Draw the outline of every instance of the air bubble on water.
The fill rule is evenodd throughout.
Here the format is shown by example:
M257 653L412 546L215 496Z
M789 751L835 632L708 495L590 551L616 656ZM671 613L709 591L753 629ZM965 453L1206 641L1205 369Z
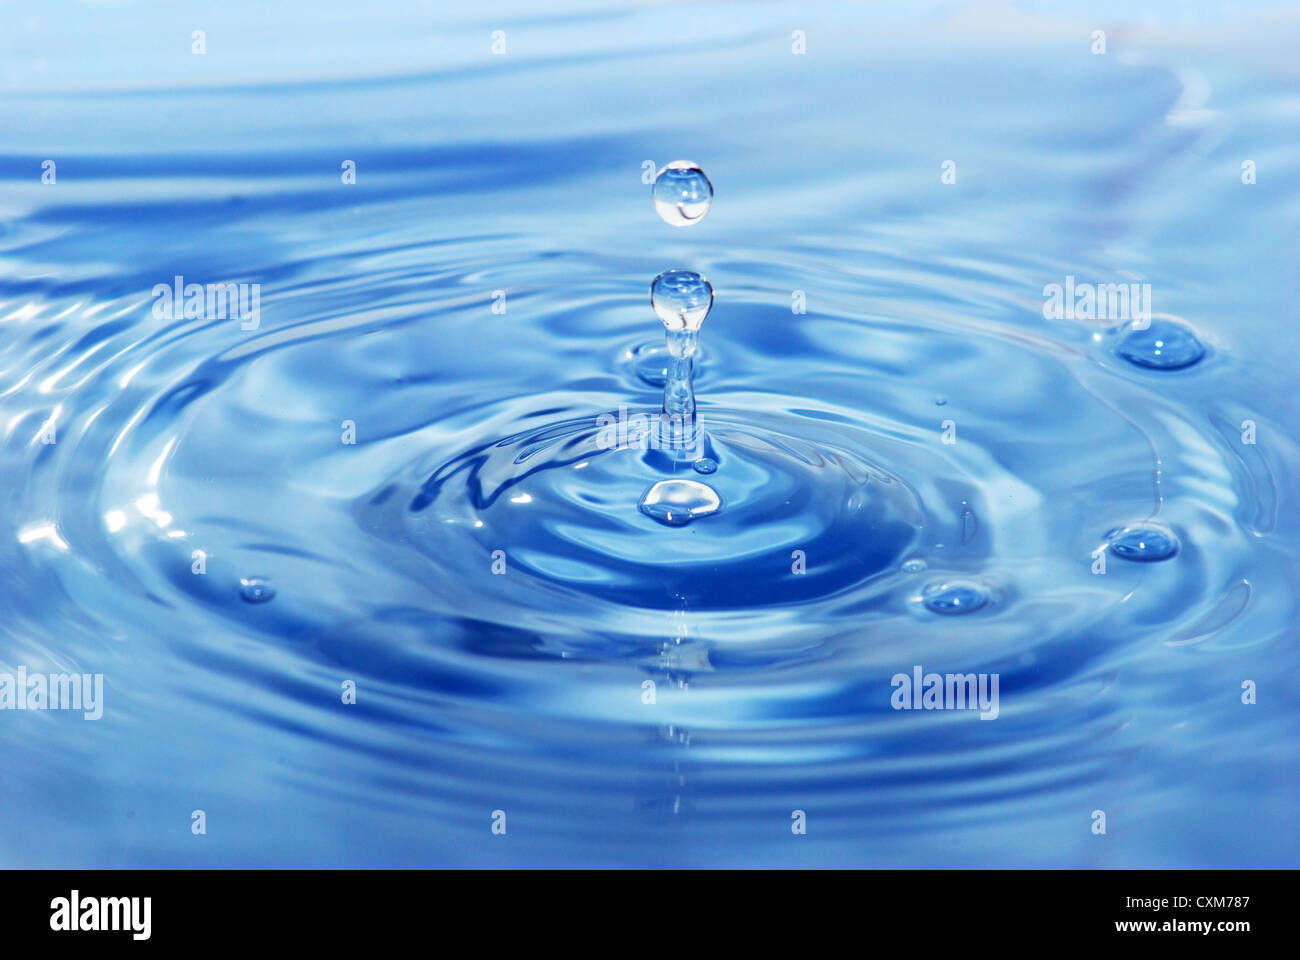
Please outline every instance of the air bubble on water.
M985 606L990 598L986 588L976 582L967 580L951 580L928 584L922 592L921 597L924 606L932 612L947 615L954 615L970 613L978 610Z
M1109 550L1119 558L1137 562L1155 562L1168 559L1176 555L1180 548L1180 543L1176 535L1166 527L1151 521L1110 530L1105 537Z
M713 194L711 183L697 164L687 161L674 161L666 166L657 174L652 193L655 209L664 221L676 227L689 226L701 220L708 212L711 206Z
M945 406L948 402L948 398L942 396L935 398L934 403L938 406Z
M669 331L698 331L711 308L713 300L713 290L707 279L697 273L689 271L669 270L656 277L651 286L651 303L656 313Z
M1141 326L1136 322L1129 324L1122 335L1116 349L1120 356L1138 366L1151 369L1170 370L1182 369L1198 362L1205 354L1206 350L1190 329L1172 321L1157 319Z
M698 459L694 462L693 467L696 472L702 474L707 475L715 473L719 467L715 459L707 457Z
M246 603L257 604L268 602L274 598L277 593L265 577L254 576L241 578L240 596Z
M927 569L927 565L925 561L920 559L910 559L901 564L901 570L905 573L917 573L922 572Z
M683 526L697 519L717 512L721 507L721 499L715 490L707 485L693 480L673 479L657 482L644 494L638 508L647 516L663 524L671 526Z

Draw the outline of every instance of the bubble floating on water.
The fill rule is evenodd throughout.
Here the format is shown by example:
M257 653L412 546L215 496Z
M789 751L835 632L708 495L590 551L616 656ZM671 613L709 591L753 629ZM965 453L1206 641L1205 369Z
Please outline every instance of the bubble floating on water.
M1169 529L1152 521L1114 529L1108 532L1105 538L1110 551L1122 559L1138 562L1155 562L1168 559L1176 555L1180 548L1180 543L1176 535Z
M698 459L694 462L693 467L696 472L702 474L707 475L715 473L719 467L715 459L707 457Z
M246 603L257 604L268 602L274 598L277 593L265 577L254 576L241 579L240 596Z
M674 479L656 482L643 496L639 505L641 512L659 522L671 526L683 526L701 517L716 513L721 507L721 499L715 490L706 484L691 480Z
M905 573L917 573L922 572L927 569L927 565L925 561L920 559L910 559L901 564L901 570Z
M921 597L924 606L932 612L947 615L954 615L970 613L978 610L985 606L989 599L989 593L983 586L973 581L965 580L951 580L928 584L923 590Z
M711 207L713 192L711 183L697 164L687 161L674 161L666 166L657 174L652 193L655 208L663 220L673 226L680 227L692 225L704 217Z
M1157 319L1142 327L1131 323L1121 337L1116 349L1120 356L1134 364L1149 369L1174 370L1188 367L1202 359L1206 352L1204 347L1189 328L1172 321Z
M656 277L651 286L651 302L656 313L669 331L698 331L711 308L713 300L713 290L707 279L699 274L689 271L669 270Z

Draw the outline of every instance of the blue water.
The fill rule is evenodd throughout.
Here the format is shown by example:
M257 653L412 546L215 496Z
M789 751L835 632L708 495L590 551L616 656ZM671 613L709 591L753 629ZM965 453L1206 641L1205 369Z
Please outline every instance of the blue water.
M472 865L1294 866L1300 859L1300 635L1296 332L1300 92L1294 7L1029 3L988 5L485 3L462 8L392 3L101 5L58 1L0 14L0 672L103 674L103 718L55 710L0 711L0 863L11 866ZM648 284L670 268L707 275L716 295L692 360L700 440L691 452L600 444L600 417L658 413L671 363ZM914 669L999 676L997 719L966 710L894 710L891 678ZM1070 283L1149 285L1150 327L1119 317L1048 317L1045 287ZM658 216L645 178L675 159L698 162L716 194L707 216L675 229ZM154 311L175 279L260 286L257 321ZM675 527L637 509L655 482L707 483L721 508Z

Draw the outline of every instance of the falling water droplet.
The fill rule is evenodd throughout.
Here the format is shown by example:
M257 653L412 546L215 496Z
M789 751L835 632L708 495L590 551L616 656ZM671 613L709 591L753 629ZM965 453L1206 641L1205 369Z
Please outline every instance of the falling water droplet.
M905 573L917 573L922 572L927 569L927 565L925 561L920 559L910 559L901 564L901 570Z
M1105 536L1109 550L1122 559L1138 562L1154 562L1168 559L1176 555L1180 548L1180 542L1172 531L1156 523L1145 522L1111 530Z
M988 591L981 585L972 581L962 580L952 580L928 584L922 592L922 600L926 608L932 612L947 615L953 615L970 613L980 609L986 605L989 599Z
M683 526L698 518L715 513L721 508L721 500L717 492L707 485L693 480L674 479L657 482L645 493L639 504L640 511L652 519L669 526Z
M1119 355L1136 365L1150 369L1173 370L1185 368L1199 361L1205 354L1205 348L1191 331L1183 325L1170 321L1158 319L1141 328L1131 323L1117 345Z
M674 161L666 166L657 174L652 194L656 210L664 221L676 227L688 226L697 222L707 214L711 206L713 195L711 183L697 164L687 161Z
M694 462L693 467L696 472L702 474L707 475L715 473L719 467L715 459L704 457Z
M698 331L712 306L713 290L706 278L692 271L669 270L656 277L651 286L651 300L653 309L669 331Z
M265 577L254 577L241 578L240 596L246 603L257 604L268 602L275 597L276 591L269 583Z

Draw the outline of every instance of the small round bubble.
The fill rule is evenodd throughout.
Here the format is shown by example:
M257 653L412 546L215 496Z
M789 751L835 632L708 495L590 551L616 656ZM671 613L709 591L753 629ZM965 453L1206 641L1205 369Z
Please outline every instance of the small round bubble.
M1122 335L1117 348L1119 354L1131 363L1144 368L1159 370L1177 370L1191 366L1203 358L1206 352L1204 347L1191 330L1180 324L1162 319L1158 319L1145 324L1131 323Z
M1169 529L1153 522L1145 522L1127 526L1109 531L1105 538L1111 553L1125 560L1145 563L1162 561L1175 556L1181 547L1176 535Z
M671 270L657 276L651 285L651 302L656 313L669 330L698 331L712 306L713 290L707 279L695 272Z
M241 599L250 604L259 604L268 602L275 597L276 592L265 577L253 576L241 578L240 593Z
M697 222L707 214L711 206L713 195L711 183L697 164L687 161L675 161L664 167L657 175L653 188L653 199L656 210L664 221L676 227L688 226Z
M945 615L960 615L974 612L984 607L989 602L989 593L981 584L966 580L954 580L934 583L925 587L921 596L924 606L932 612Z

